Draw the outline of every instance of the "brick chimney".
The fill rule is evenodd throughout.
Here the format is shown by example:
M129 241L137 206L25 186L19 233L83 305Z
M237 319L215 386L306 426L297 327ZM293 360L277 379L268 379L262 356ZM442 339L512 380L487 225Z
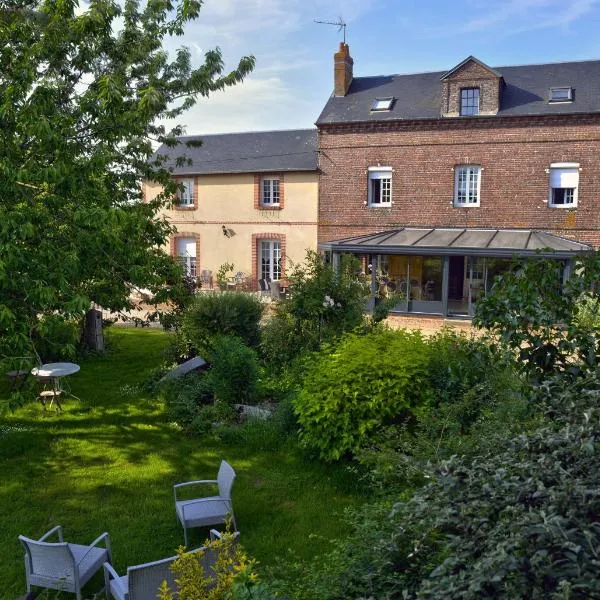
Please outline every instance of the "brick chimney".
M350 55L349 51L349 47L345 42L340 42L340 46L339 51L334 54L334 96L345 96L352 81L353 77L353 60Z

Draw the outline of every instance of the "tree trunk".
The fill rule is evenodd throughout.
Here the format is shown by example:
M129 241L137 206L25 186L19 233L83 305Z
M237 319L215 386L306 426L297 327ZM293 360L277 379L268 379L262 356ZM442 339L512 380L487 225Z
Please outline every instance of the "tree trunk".
M101 311L94 309L90 309L85 316L83 338L85 345L88 349L99 352L104 352L104 341L102 323L102 315Z

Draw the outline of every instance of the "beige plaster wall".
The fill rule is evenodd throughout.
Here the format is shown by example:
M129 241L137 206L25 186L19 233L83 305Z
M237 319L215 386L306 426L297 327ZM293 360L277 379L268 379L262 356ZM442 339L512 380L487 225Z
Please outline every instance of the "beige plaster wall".
M197 208L165 210L165 214L177 229L178 234L199 234L197 262L197 272L206 269L213 271L213 276L223 262L233 262L236 271L241 271L250 276L256 272L253 256L253 234L285 236L285 269L289 270L291 262L302 262L308 249L317 249L318 176L316 172L304 173L284 173L285 192L283 208L276 210L255 209L255 174L240 174L196 176L197 196ZM145 200L153 199L161 190L160 186L144 183ZM223 225L235 233L230 237L223 235Z

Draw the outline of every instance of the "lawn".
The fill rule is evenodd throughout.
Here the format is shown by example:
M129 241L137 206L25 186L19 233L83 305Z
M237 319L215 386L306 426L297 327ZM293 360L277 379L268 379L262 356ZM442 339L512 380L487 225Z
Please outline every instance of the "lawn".
M294 450L256 453L245 448L184 435L169 419L161 402L135 388L162 362L169 335L159 330L112 328L107 331L107 354L78 360L82 371L68 379L73 392L82 400L63 399L63 413L44 412L35 401L3 417L0 426L0 456L2 464L0 551L1 598L14 598L25 592L23 552L17 537L20 533L35 538L57 524L63 525L67 540L86 544L103 531L110 532L115 566L119 572L131 565L170 556L183 541L183 533L174 513L172 484L192 479L214 478L222 457L235 467L238 476L233 491L234 508L244 547L264 566L277 565L277 558L292 552L306 558L314 555L316 546L325 547L311 537L314 533L327 539L343 536L342 510L361 501L355 479L343 467L323 465ZM196 529L190 536L190 546L199 546L206 533ZM101 587L101 576L87 586L90 594ZM0 388L0 400L6 400L7 386Z

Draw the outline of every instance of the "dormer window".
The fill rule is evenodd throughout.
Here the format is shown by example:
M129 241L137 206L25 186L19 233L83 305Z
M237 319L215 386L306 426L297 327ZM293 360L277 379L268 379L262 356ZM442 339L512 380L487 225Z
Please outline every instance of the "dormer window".
M480 92L479 88L463 88L460 92L461 95L460 100L460 116L470 116L479 115L479 102Z
M573 98L573 89L570 87L555 87L549 89L549 102L571 102Z
M386 98L376 98L373 102L371 107L371 111L375 112L390 111L394 101L394 97L388 97Z

